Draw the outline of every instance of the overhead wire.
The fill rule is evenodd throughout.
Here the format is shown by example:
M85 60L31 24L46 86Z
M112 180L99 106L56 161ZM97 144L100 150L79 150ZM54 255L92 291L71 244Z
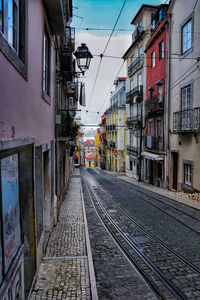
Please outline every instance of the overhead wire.
M121 8L118 16L111 33L106 44L102 54L100 55L100 59L97 71L95 78L95 79L92 90L88 106L88 110L90 106L90 105L93 95L97 80L100 68L102 61L102 59L109 44L116 27L117 24L122 13L122 12L127 0L125 0ZM87 114L86 116L86 118L85 123L87 119Z

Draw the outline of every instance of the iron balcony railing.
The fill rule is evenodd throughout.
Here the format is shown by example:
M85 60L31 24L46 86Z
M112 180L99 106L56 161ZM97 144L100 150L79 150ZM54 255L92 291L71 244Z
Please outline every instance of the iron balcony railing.
M128 117L127 118L127 122L126 120L127 125L129 128L132 127L139 127L141 123L141 115L139 114L135 115L132 116Z
M134 31L132 35L132 43L140 36L143 31L143 26L138 26Z
M127 145L127 154L135 157L139 157L139 149L138 148L133 146Z
M75 28L73 27L66 27L65 30L65 35L62 37L61 42L61 53L70 54L73 52L74 52L75 48Z
M60 124L58 126L58 137L73 137L75 133L74 126L73 118L72 118L67 110L59 110L60 120Z
M164 151L163 138L164 137L159 137L145 136L145 147L148 149L155 151Z
M163 112L164 108L164 97L158 94L157 94L152 97L153 98L146 99L145 106L145 112L146 116Z
M128 74L129 76L133 73L137 71L138 69L142 67L143 63L143 56L141 56L139 57L132 62L130 66L128 68Z
M192 109L188 109L180 111L173 113L173 131L176 132L185 132L200 131L200 107L199 107Z
M139 85L137 86L129 91L129 92L126 93L126 103L130 103L132 102L134 97L137 96L137 99L136 99L138 103L138 100L142 100L143 92L143 85Z

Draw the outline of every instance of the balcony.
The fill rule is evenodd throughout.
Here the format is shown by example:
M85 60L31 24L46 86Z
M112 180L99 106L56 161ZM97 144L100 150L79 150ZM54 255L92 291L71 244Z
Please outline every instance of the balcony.
M133 146L127 145L127 154L138 158L139 156L139 152L138 148Z
M164 151L163 138L164 137L159 137L145 136L145 147L150 150L158 152L160 151Z
M59 115L58 113L59 118L58 131L57 130L58 137L62 138L66 138L73 137L75 133L74 126L73 118L72 118L67 110L59 110Z
M129 76L133 73L137 71L137 70L143 66L143 57L141 57L143 56L139 57L132 63L131 64L128 68L128 74Z
M164 110L164 101L163 103L164 98L162 95L162 99L158 93L157 95L155 95L151 98L147 99L145 105L145 112L146 116L148 116L162 113Z
M53 35L63 35L64 33L64 20L65 6L63 1L61 0L53 0L55 1L49 0L44 0L44 5L48 18L48 19L51 29Z
M138 26L135 30L132 35L132 43L135 42L135 39L136 41L143 32L143 27L142 26Z
M200 107L196 107L198 108L194 108L193 111L193 129L198 132L200 132Z
M132 116L128 117L127 116L127 120L126 122L128 127L130 128L134 127L135 128L139 128L139 127L141 123L141 115L139 114L135 115Z
M180 111L173 113L173 131L176 132L185 132L200 131L200 107L193 109L188 109Z
M136 97L136 101L139 102L142 100L143 94L143 85L139 85L137 86L128 92L126 94L126 103L129 104L127 103L132 103L134 98L135 97Z

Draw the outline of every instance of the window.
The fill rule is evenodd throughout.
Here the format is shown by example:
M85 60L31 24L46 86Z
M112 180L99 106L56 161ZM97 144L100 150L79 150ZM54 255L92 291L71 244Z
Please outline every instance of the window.
M6 39L13 48L18 52L18 48L19 42L18 43L19 29L19 0L6 0L2 1L2 0L0 2L0 9L1 13L0 18L0 29Z
M138 56L140 61L142 61L143 55L143 49L141 46L138 50Z
M153 121L151 118L149 121L149 126L148 130L149 132L149 136L154 136L154 126Z
M192 165L188 163L187 163L185 164L184 165L184 183L191 186L192 184Z
M186 130L190 129L191 125L191 107L192 103L191 86L190 84L189 86L182 88L181 93L181 99L182 111L181 126L182 130Z
M157 137L160 138L162 137L162 121L163 120L159 119L157 121Z
M160 9L159 14L159 21L161 21L163 17L163 11L164 10Z
M26 50L26 35L27 31L26 20L27 20L26 9L27 1L23 0L0 0L0 49L3 53L10 61L21 74L26 78L27 76L27 68L26 59L27 55Z
M130 162L130 171L134 170L133 169L133 164L131 160Z
M181 27L181 50L182 54L183 54L188 51L188 50L192 48L192 20L191 18L188 22Z
M159 44L159 59L160 61L163 57L164 59L164 41L161 41Z
M155 52L154 50L151 54L151 67L154 68L155 66Z
M153 30L154 30L156 26L156 22L155 17L152 22L152 24Z
M46 95L50 96L50 39L46 32L45 34L44 32L43 45L43 91Z
M138 25L139 32L142 32L143 30L143 26L142 21L141 19Z
M163 87L164 86L160 85L158 87L158 102L162 102L163 98Z

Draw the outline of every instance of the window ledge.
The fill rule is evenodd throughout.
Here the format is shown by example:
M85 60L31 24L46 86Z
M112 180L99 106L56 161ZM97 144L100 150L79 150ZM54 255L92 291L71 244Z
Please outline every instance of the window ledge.
M0 50L4 55L10 62L15 68L26 80L28 79L27 68L27 64L22 61L19 57L16 52L12 47L7 41L1 32L0 33Z

